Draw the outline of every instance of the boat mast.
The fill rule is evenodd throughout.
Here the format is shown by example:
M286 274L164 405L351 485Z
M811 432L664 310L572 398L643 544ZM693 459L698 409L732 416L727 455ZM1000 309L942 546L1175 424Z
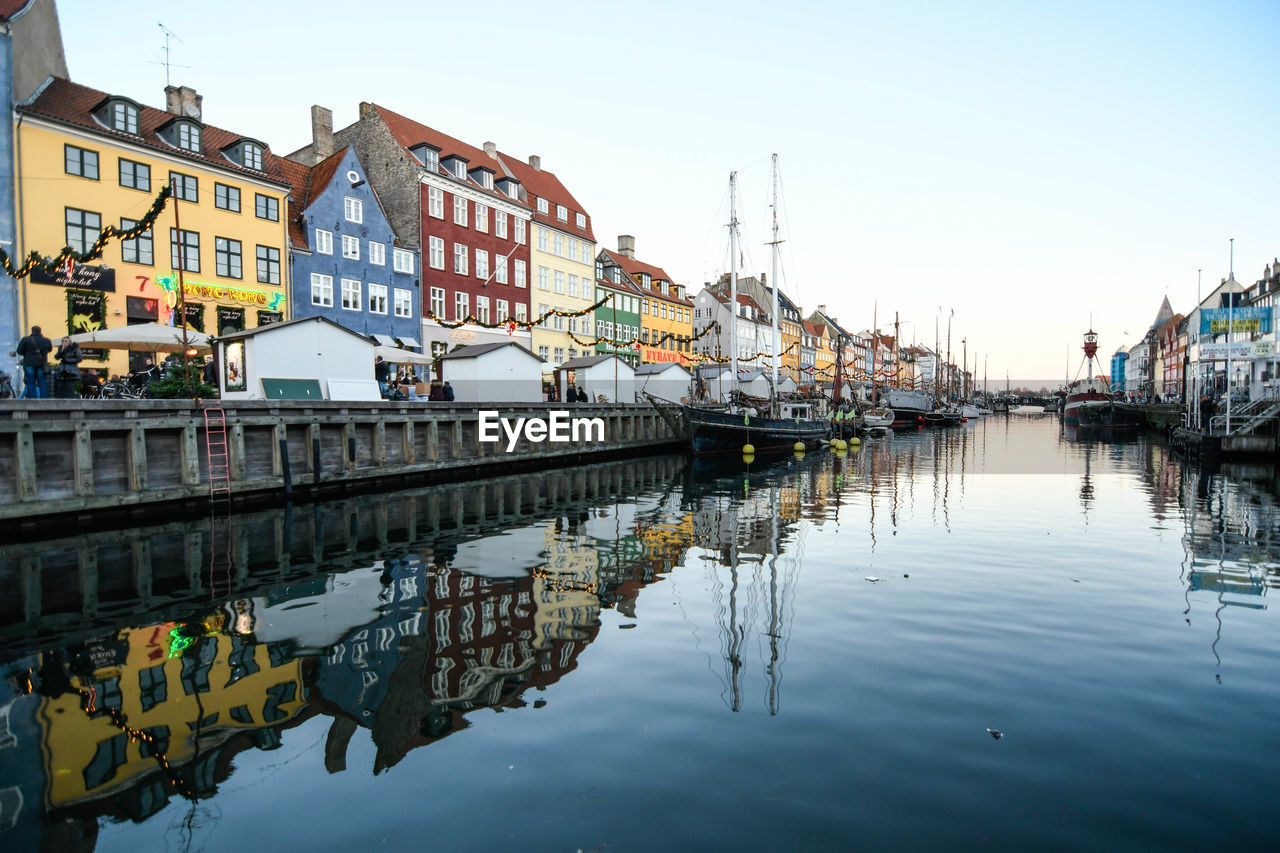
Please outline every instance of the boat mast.
M775 152L772 156L773 169L772 176L772 200L771 204L772 226L771 257L772 261L771 274L773 303L772 308L772 355L771 359L772 389L771 414L777 417L777 391L779 376L780 340L778 317L779 307L779 285L777 275L778 227L777 206L777 162L778 156Z
M894 380L893 387L900 388L900 367L901 363L900 356L900 346L899 342L900 330L899 313L895 311L894 361Z
M876 359L879 343L879 337L877 325L878 307L878 301L873 303L872 349L872 358L870 375L871 389L871 402L874 407L878 405L876 395Z
M933 353L934 362L933 395L935 398L935 406L939 408L941 404L940 381L941 368L939 348L939 319L935 315L935 347Z
M736 172L730 172L730 193L731 219L729 224L730 236L731 270L731 292L730 305L731 321L730 338L731 380L730 403L735 399L738 383L738 354L737 331L738 308L737 297L738 292L737 281L737 228L736 205Z

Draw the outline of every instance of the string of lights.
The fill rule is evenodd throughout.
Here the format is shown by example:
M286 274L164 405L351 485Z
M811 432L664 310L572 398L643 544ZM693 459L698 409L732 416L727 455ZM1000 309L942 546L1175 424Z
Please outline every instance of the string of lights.
M604 305L608 301L607 297L579 311L573 312L568 312L557 309L551 309L534 319L521 320L510 317L494 323L480 320L473 315L469 315L463 319L450 321L436 315L434 311L428 310L425 317L445 328L454 329L468 324L490 329L506 328L510 331L520 328L528 329L540 325L550 317L577 318L587 315Z
M157 195L151 206L141 220L128 229L121 229L113 225L108 225L100 231L96 240L83 252L77 252L69 246L64 247L58 255L49 258L43 257L38 251L32 251L20 266L15 266L9 255L0 247L0 268L14 279L27 277L33 270L38 269L50 276L56 276L67 267L68 263L84 263L101 258L107 244L112 240L133 240L151 230L159 215L164 210L172 192L171 187L166 184Z

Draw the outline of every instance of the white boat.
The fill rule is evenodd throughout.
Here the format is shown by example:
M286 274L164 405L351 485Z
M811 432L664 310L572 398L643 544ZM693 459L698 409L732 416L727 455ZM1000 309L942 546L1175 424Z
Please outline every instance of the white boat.
M968 419L976 419L980 417L981 413L976 405L965 403L958 406L962 417Z
M872 429L887 429L893 426L895 418L895 412L891 409L883 407L869 410L862 415L862 422L865 427Z

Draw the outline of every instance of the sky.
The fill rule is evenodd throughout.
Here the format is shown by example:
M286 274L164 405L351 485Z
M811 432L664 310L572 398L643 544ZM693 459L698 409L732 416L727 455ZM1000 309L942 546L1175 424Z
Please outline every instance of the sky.
M807 312L821 304L849 330L900 325L902 341L946 346L949 322L953 362L965 348L980 377L1039 383L1083 375L1082 335L1092 324L1104 356L1139 342L1166 295L1179 313L1195 308L1199 274L1206 292L1228 275L1232 237L1236 279L1250 285L1280 253L1280 96L1280 3L1082 2L649 2L638 4L491 2L449 7L382 0L204 4L59 0L69 75L76 82L163 108L165 27L172 32L170 80L203 94L205 122L266 141L281 156L310 143L310 106L332 108L336 129L355 122L360 101L373 101L478 147L487 140L519 159L536 153L590 214L599 246L614 248L619 234L634 235L637 255L695 291L728 270L728 175L737 172L742 275L769 271L771 155L779 161L779 275L784 291Z

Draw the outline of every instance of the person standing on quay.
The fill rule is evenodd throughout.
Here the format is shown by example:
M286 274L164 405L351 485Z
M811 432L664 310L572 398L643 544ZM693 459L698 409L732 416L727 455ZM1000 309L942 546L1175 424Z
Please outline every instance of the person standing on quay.
M39 326L33 326L29 335L22 338L13 354L21 357L24 377L24 387L23 398L29 399L46 398L48 394L46 380L48 364L47 359L52 348L52 342L43 336Z

